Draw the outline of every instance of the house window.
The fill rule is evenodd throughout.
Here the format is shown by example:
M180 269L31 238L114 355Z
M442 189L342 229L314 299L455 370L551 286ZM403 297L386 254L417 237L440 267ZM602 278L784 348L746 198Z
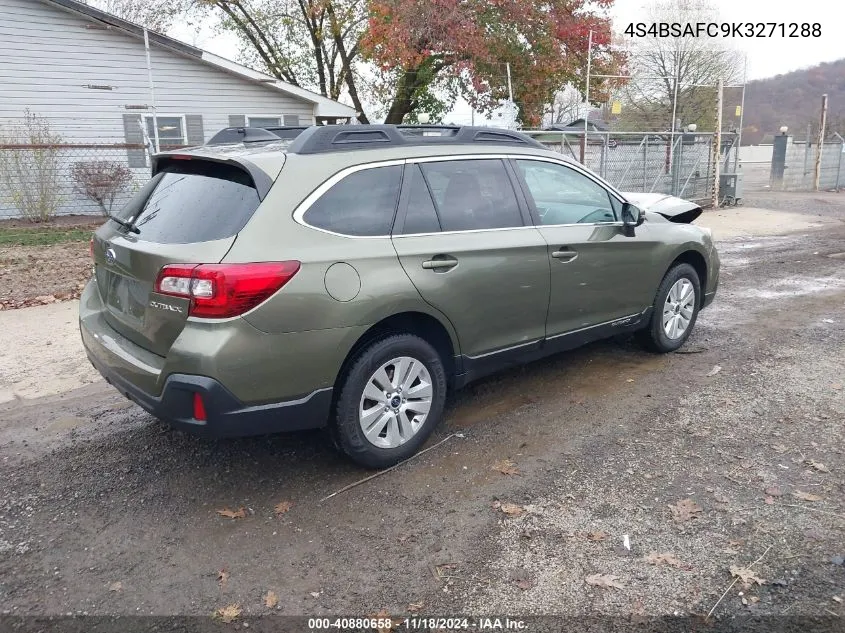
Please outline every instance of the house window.
M185 128L183 116L157 116L159 146L186 145ZM154 120L152 116L146 116L146 127L147 133L150 139L155 143L155 135Z
M272 127L278 127L281 125L280 121L280 117L254 117L250 116L248 119L248 126L251 127L265 128Z

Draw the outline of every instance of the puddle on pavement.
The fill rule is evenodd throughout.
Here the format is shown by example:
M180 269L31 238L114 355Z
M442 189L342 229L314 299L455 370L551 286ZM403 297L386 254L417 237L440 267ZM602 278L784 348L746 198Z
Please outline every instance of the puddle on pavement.
M76 416L66 417L57 420L48 425L43 429L47 432L52 432L75 429L80 427L89 422L90 419Z
M762 288L749 288L743 291L744 297L753 297L765 299L774 299L796 297L837 290L845 287L845 279L834 277L826 277L822 278L803 278L781 279L773 282Z

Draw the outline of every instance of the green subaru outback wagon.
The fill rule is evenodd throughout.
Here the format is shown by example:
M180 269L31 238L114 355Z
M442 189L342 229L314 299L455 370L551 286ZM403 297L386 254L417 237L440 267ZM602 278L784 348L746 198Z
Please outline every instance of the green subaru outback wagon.
M326 427L340 450L365 467L386 467L415 454L442 419L447 392L492 372L623 332L635 332L655 352L671 352L689 337L698 313L713 300L719 280L719 260L709 232L690 223L702 212L695 204L657 194L623 194L580 165L513 131L468 127L415 127L364 125L284 129L228 128L201 147L158 154L153 160L151 181L93 237L94 275L80 299L80 329L89 359L110 384L150 413L177 428L217 438Z

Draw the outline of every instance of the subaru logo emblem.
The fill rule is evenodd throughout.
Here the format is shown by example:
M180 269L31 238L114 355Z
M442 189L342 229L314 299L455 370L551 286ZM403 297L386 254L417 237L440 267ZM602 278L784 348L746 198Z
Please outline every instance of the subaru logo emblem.
M110 265L114 264L117 258L115 250L108 244L105 250L105 258L106 262Z

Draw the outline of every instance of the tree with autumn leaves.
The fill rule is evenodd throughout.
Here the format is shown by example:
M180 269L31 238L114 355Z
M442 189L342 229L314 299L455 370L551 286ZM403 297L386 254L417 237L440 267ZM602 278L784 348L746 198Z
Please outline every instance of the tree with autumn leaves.
M433 0L370 0L368 27L361 40L363 51L387 77L385 95L390 101L384 122L398 123L425 103L432 90L441 87L459 91L481 112L491 112L508 94L506 66L510 65L514 96L523 125L535 126L540 123L556 92L569 83L583 87L589 30L593 30L593 65L601 75L617 69L622 59L610 51L611 25L601 10L609 6L613 0L606 0L590 5L582 0ZM596 81L591 87L595 96L601 99Z
M280 79L335 99L348 96L364 123L381 118L387 123L407 122L423 111L437 121L461 94L479 111L490 113L508 96L506 66L510 65L514 97L524 126L537 126L559 90L570 84L583 91L589 31L593 31L592 65L596 74L616 74L624 60L610 49L611 25L606 13L614 0L315 0L178 0L167 5L218 19L220 28L238 35L243 60ZM602 80L592 80L591 95L596 103L603 101Z

